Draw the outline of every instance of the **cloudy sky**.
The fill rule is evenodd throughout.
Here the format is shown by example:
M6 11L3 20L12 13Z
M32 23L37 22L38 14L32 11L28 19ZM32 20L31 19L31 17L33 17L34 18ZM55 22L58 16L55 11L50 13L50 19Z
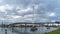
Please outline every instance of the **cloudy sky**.
M60 21L60 0L0 0L0 21L1 23L4 22L8 23L7 22L9 23L18 22L33 22L31 21L38 22L51 22ZM33 11L33 5L34 7L34 13ZM33 21L32 19L33 17ZM34 17L33 15L34 14Z

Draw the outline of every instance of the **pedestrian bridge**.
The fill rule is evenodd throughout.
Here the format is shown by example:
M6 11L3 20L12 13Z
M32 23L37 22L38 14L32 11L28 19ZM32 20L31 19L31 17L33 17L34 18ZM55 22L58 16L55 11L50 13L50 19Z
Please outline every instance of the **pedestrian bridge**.
M60 23L56 23L50 22L52 23L17 23L9 24L9 27L34 27L32 26L37 27L59 27L60 25Z

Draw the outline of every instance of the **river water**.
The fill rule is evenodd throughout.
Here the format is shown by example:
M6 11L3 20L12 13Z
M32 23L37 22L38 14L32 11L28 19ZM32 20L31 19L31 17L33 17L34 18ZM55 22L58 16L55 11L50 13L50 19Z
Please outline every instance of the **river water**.
M43 33L48 32L58 29L56 28L50 27L50 29L48 29L45 27L38 27L37 26L38 30L34 32L30 31L31 28L13 28L13 31L12 28L0 28L0 34L6 34L5 30L7 30L7 34L45 34Z

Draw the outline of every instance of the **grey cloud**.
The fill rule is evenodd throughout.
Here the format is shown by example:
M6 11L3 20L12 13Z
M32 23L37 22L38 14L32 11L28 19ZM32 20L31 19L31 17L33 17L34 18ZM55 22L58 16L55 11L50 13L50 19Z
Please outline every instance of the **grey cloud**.
M59 16L60 12L60 3L59 2L60 0L56 1L58 0L4 0L3 3L4 1L3 5L8 4L12 6L13 6L15 7L11 10L6 10L7 12L7 14L6 14L3 12L1 13L0 11L0 15L4 15L4 13L6 18L8 18L6 15L10 15L16 16L14 15L21 16L23 17L22 20L17 19L16 22L21 21L26 21L27 23L27 21L31 22L31 20L28 20L27 16L25 20L24 17L25 15L31 15L32 14L33 16L33 10L31 12L30 10L26 12L22 12L21 10L21 13L18 13L16 12L22 9L23 10L29 8L31 8L32 10L32 6L35 2L35 8L37 4L38 6L38 8L34 10L35 12L34 18L35 22L41 22L41 21L45 22L54 20L58 21L57 20L59 21L58 16L60 19L60 14ZM52 12L56 14L56 16L48 16L48 13L52 13ZM19 9L17 9L15 8L19 7ZM2 17L4 16L0 16L1 17ZM0 5L1 5L1 4L0 3ZM31 18L32 20L32 17ZM41 18L42 18L42 19L41 20ZM10 21L11 20L9 20L9 21ZM8 20L8 19L7 19L7 20Z

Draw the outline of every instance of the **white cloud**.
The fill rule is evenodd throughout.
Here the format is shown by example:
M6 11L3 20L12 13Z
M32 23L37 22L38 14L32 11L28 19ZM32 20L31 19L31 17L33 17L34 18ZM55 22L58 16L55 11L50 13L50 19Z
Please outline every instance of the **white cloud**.
M24 9L20 8L21 9L16 12L20 13L25 13L33 10L31 9L33 8L28 7Z
M46 14L48 17L52 17L56 16L55 12L46 12Z
M12 10L13 8L13 6L7 4L5 5L1 5L0 8L1 13L2 12L6 12L6 10Z
M55 13L50 13L49 16L55 16Z
M12 15L8 15L5 17L0 17L0 20L4 20L8 22L17 22L23 19L23 17L22 16Z
M10 16L13 18L18 19L16 18L21 18L23 16Z
M51 22L56 22L56 20L51 20Z
M3 21L7 19L5 18L0 18L0 20L4 20Z

